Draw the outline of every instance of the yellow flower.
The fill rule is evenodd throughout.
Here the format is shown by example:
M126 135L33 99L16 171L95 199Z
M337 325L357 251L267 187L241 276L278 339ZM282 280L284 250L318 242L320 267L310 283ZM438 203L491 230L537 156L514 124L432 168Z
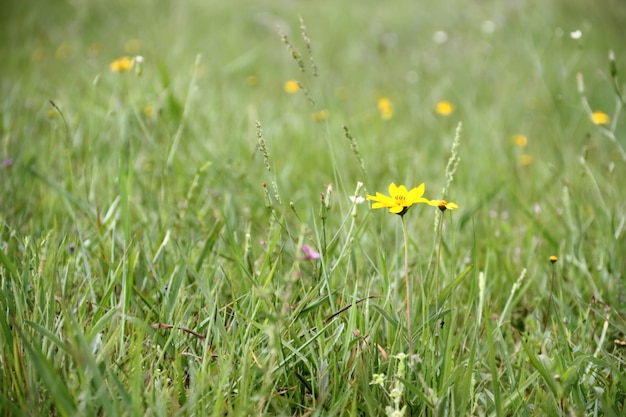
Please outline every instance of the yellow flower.
M300 90L300 86L298 81L294 80L288 80L284 85L284 89L287 93L291 94L295 94L296 93Z
M519 164L522 166L528 166L532 164L532 159L531 155L527 154L521 154L519 158Z
M367 195L367 199L373 201L372 209L384 208L388 208L390 213L401 215L404 215L412 205L420 203L428 203L428 200L423 197L425 187L423 183L409 191L407 189L404 185L396 186L396 183L390 183L389 190L390 197L377 192L375 196Z
M256 76L254 75L249 75L246 80L248 85L251 86L256 86L258 82L258 80Z
M63 43L56 49L55 54L55 58L61 60L63 60L69 57L71 50L70 46L66 43Z
M88 46L87 54L91 57L95 57L99 56L102 52L104 48L104 44L97 42L93 43Z
M389 98L383 97L378 100L378 108L380 112L381 116L383 120L388 120L392 118L393 114L393 105Z
M127 53L136 54L140 52L141 48L141 41L142 40L134 38L136 39L131 39L127 41L125 45L125 49Z
M549 257L550 262L553 263L557 262L558 259L557 256L553 255Z
M443 100L438 102L435 109L437 113L441 115L446 116L450 115L453 111L454 110L453 106L449 101Z
M597 125L603 125L607 124L611 121L610 120L609 116L605 113L601 111L596 111L592 113L591 118L592 122Z
M154 111L153 107L151 106L146 106L143 110L145 116L147 117L151 117L153 115Z
M438 207L441 211L457 209L458 205L457 204L452 202L448 202L444 200L430 200L426 203L432 206Z
M33 52L32 56L31 57L33 61L43 61L46 57L46 51L42 48L36 48Z
M319 122L326 120L328 117L328 111L324 110L321 110L314 113L313 113L312 117L314 121Z
M521 147L525 147L527 144L528 140L526 136L521 134L517 134L512 137L512 143L516 146Z
M123 72L127 71L132 68L133 64L133 60L131 57L125 56L117 59L113 61L110 65L111 70L114 72Z

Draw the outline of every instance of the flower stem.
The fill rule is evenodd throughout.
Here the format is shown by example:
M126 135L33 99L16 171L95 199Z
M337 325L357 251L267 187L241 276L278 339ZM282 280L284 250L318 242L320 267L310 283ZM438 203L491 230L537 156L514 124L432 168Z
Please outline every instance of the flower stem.
M408 238L405 221L403 216L401 216L401 221L404 240L404 251L405 259L404 266L405 272L406 294L406 304L407 326L407 330L409 346L409 354L411 358L413 354L413 348L411 326L411 319L410 296L411 295L410 288L410 284L408 270Z
M442 241L443 227L444 215L445 211L441 211L440 214L441 216L439 224L439 229L437 247L436 263L435 267L436 295L435 302L436 300L436 305L435 314L437 315L439 311L439 306L438 306L440 291L440 265L441 249Z
M554 264L552 264L552 273L550 289L549 293L549 301L547 311L544 317L544 324L543 322L544 331L547 330L547 326L550 314L551 306L552 308L552 300L553 296L554 286L555 277L556 273ZM556 315L556 310L555 313Z

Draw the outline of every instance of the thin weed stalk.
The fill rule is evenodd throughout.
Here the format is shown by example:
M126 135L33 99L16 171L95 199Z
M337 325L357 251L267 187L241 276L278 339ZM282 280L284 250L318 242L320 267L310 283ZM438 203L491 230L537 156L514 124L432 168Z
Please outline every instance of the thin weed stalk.
M441 250L443 230L443 216L446 211L441 211L440 214L441 217L439 223L439 227L437 239L436 257L435 272L436 293L435 302L436 302L435 309L435 314L438 314L439 310L440 281L440 266Z
M286 34L279 27L278 31L282 41L286 46L291 56L296 62L301 73L306 74L306 70L302 55L291 42ZM302 19L300 17L302 36L307 46L307 50L309 54L313 75L317 77L317 70L312 53L312 48ZM315 102L308 89L298 81L299 90L303 93L311 105L314 106Z
M313 53L310 39L306 30L306 26L305 26L303 18L299 15L300 26L301 34L306 46L309 57L311 68L312 73L313 77L318 77L318 68L315 62Z
M552 305L553 294L555 281L556 277L556 268L555 264L557 260L557 256L550 256L551 268L551 282L549 294L549 298L548 305L544 319L543 327L545 332L547 328L547 324L551 309ZM556 309L554 314L557 314Z
M306 73L305 66L300 53L298 51L290 41L286 33L285 33L278 27L278 31L282 41L285 45L287 47L288 51L293 59L297 62L299 68L302 73Z
M404 243L404 265L406 292L406 305L407 327L407 331L409 346L409 354L411 358L413 354L412 332L411 327L411 293L409 276L408 269L408 237L405 220L403 215L399 217L401 217L401 223L403 235Z
M626 161L626 152L615 136L616 124L623 105L623 100L619 88L616 88L616 104L612 123L608 129L598 124L599 131L614 144L623 161ZM585 95L585 87L583 75L579 72L577 75L577 87L583 109L590 119L593 120L594 113ZM613 81L619 85L617 79L617 74L616 71L613 75ZM610 61L614 63L614 59Z
M271 176L272 177L271 182L272 188L274 192L274 197L279 204L281 203L280 195L278 189L277 183L272 168L270 161L270 157L269 153L263 133L261 123L260 121L256 121L256 129L258 144L258 150L262 153L264 165L266 169Z
M350 143L350 146L353 154L360 167L363 174L367 179L368 173L366 169L365 164L360 152L357 140L353 136L345 124L343 127L345 137L347 138Z

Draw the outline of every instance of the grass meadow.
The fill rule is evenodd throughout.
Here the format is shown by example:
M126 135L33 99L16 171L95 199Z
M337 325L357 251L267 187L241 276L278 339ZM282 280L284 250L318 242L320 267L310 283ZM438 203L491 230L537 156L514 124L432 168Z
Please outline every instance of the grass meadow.
M626 95L626 4L620 0L535 2L531 0L418 2L330 1L66 1L8 2L1 6L0 161L0 416L623 416L626 411L626 184L626 122L622 111ZM424 198L457 203L458 209L444 210L417 202L401 216L373 207L367 195L387 194L391 183L412 188L425 184Z

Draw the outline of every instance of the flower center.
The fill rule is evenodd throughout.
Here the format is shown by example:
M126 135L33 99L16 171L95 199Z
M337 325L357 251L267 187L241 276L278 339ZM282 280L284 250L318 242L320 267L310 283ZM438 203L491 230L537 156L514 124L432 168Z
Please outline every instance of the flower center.
M404 195L398 195L394 196L394 198L399 205L404 205L404 204L406 200Z

